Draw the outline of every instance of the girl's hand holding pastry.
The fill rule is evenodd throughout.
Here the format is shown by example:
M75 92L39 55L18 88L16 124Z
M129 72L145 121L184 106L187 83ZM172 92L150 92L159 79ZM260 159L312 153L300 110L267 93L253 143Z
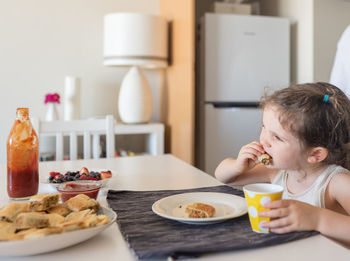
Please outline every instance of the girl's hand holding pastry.
M230 183L233 185L242 185L251 183L262 182L271 182L270 174L275 170L268 170L264 165L259 163L258 157L265 153L263 146L258 142L254 141L242 147L238 155L237 159L232 158L228 158L222 161L216 169L215 172L215 177L222 182L226 183ZM253 167L258 166L255 168Z
M265 153L265 152L262 146L259 142L254 141L254 142L248 144L242 147L238 155L235 167L236 171L240 173L243 173L251 169L261 162L258 161L258 157Z

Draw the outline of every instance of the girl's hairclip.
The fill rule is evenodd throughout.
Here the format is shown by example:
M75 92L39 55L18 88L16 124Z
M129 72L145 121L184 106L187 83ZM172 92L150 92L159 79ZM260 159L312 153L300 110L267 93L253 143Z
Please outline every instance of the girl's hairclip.
M325 96L324 94L323 101L324 102L328 102L329 98L329 96L327 93Z

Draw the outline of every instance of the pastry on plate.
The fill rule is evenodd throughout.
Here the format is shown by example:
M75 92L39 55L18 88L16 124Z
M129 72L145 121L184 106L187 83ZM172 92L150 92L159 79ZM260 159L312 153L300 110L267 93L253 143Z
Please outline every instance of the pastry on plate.
M87 216L95 213L95 211L90 209L86 209L84 210L75 212L71 212L70 214L65 217L65 222L81 220Z
M84 227L86 228L93 227L106 224L109 222L109 218L105 215L98 215L94 214L92 215L86 216L83 220Z
M25 212L27 213L22 213L18 215L15 221L16 228L19 229L39 228L47 227L50 225L50 221L48 216L44 213L36 212Z
M68 207L70 209L73 211L79 211L87 209L92 209L96 211L100 208L100 207L99 203L95 200L83 194L80 194L67 200L65 203Z
M60 226L64 231L65 232L73 231L78 230L85 228L83 220L73 220L75 221L71 221L65 222L60 224Z
M72 212L68 207L63 204L60 203L58 204L57 205L46 210L49 213L54 214L52 213L58 214L64 217L71 213Z
M10 240L14 235L16 231L16 228L14 224L9 222L1 221L0 222L0 241L5 240Z
M30 203L30 209L33 211L44 211L52 207L56 206L60 198L60 194L58 193L54 194L42 194L36 195L31 197L29 201Z
M0 241L11 241L24 240L36 238L41 238L52 234L56 234L64 232L90 228L107 224L110 222L107 215L95 213L100 208L100 204L95 200L83 194L80 194L63 203L57 203L61 194L57 194L43 194L34 196L30 198L29 202L25 203L10 203L0 209Z
M196 202L186 206L185 212L188 213L188 217L191 218L208 218L213 217L213 216L215 213L215 209L212 205Z
M97 215L97 222L98 220L97 226L102 225L108 224L109 223L109 219L108 216L107 216L103 214L99 215Z
M65 221L65 218L62 216L58 214L54 213L50 214L45 214L45 215L49 220L49 227L57 227L57 226Z
M259 156L258 155L258 159L262 164L266 165L268 165L272 162L272 158L269 154L265 153L263 154Z
M26 230L24 230L16 234L16 236L12 239L29 239L40 238L49 235L54 234L58 234L63 232L63 228L59 227L47 227L49 228L44 228L40 229L34 228Z
M0 220L3 221L13 222L16 219L17 215L21 213L30 211L30 204L28 203L9 203L9 204L0 209Z

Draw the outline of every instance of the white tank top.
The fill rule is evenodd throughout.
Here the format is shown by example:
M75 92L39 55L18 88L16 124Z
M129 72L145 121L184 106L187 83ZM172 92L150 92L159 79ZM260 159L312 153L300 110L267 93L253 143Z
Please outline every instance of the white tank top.
M339 173L345 173L350 174L350 171L340 166L334 165L329 165L319 176L311 186L301 193L293 194L288 191L286 183L287 177L287 171L283 170L279 171L272 182L272 184L277 184L283 186L284 190L282 197L282 199L289 199L298 200L319 207L325 208L325 192L329 183L333 176Z

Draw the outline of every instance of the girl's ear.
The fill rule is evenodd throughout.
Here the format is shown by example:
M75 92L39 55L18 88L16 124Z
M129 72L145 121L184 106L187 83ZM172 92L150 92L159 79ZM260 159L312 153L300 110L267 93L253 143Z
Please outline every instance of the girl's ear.
M310 150L308 157L308 162L311 163L318 163L324 160L328 155L328 150L326 148L322 147L315 147Z

